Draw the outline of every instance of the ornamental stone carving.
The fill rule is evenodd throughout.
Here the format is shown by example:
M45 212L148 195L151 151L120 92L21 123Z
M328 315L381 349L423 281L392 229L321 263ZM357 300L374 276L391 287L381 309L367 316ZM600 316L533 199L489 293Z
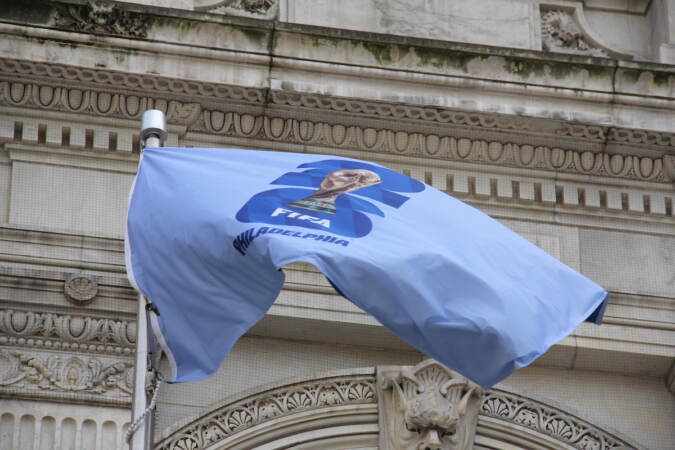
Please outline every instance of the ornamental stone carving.
M542 13L541 23L542 39L544 50L552 52L582 54L586 54L591 56L608 57L606 52L590 44L579 26L570 12L561 10L544 10Z
M496 390L490 390L484 395L480 409L481 416L498 419L548 436L571 447L583 450L627 450L639 448L623 441L619 438L597 428L579 418L557 409L514 394Z
M118 320L51 313L43 313L10 309L1 309L0 314L0 345L6 345L85 352L92 352L104 354L132 355L134 349L136 330L136 323L123 320Z
M242 432L256 425L298 413L330 407L337 411L341 407L345 407L377 403L373 376L365 376L334 376L292 386L287 386L262 392L221 407L180 428L173 434L161 440L156 446L156 450L193 450L211 448L215 444L237 433Z
M293 119L289 119L205 110L201 120L195 124L192 130L238 137L263 139L370 152L421 156L437 159L472 162L573 173L659 182L671 182L664 170L664 159L586 151L513 143L491 142L483 140L364 127L355 125L349 126ZM560 135L574 136L578 134L605 135L605 130L578 130L571 126L560 130ZM648 135L636 136L646 140Z
M389 120L401 119L421 121L427 124L446 128L449 124L459 129L496 130L526 135L531 145L533 132L547 139L579 138L602 147L609 143L662 148L666 151L675 146L675 134L650 131L598 126L484 113L459 111L430 107L336 98L313 94L304 94L165 78L149 75L121 73L103 70L0 58L0 74L14 81L0 81L0 104L81 113L93 113L100 116L111 116L136 120L145 109L160 109L166 112L169 123L189 126L191 131L200 131L223 134L230 130L222 124L232 124L232 112L205 108L206 103L212 104L213 99L259 106L267 101L276 106L311 109ZM49 84L29 83L23 81L26 75L81 84L92 83L105 87L104 91L65 86L54 87ZM152 91L169 98L178 94L196 98L203 97L203 102L186 103L132 93L123 91ZM294 121L309 125L300 137L294 133L290 136L303 143L314 136L313 127L322 122ZM441 135L427 134L431 155L436 154ZM282 124L283 131L291 119L270 118L264 120L274 120L274 131L281 133L276 124ZM409 141L403 138L411 133L402 130L390 130L398 135L399 146ZM285 137L273 135L265 137L281 140ZM350 126L337 124L339 137L339 129ZM647 179L653 180L654 174Z
M25 395L30 397L40 393L49 392L65 394L87 394L96 396L110 394L118 399L129 401L133 387L133 363L125 361L112 361L95 358L82 358L77 356L59 355L33 355L11 350L0 350L0 392L11 392Z
M18 82L0 82L0 103L12 106L32 107L77 113L87 112L102 116L114 116L137 120L145 109L159 109L165 112L168 123L188 125L192 123L198 118L202 107L196 103L184 103L172 100L157 99L131 94L125 94L93 91L76 88L42 86L35 84L26 84ZM131 77L130 83L140 85L142 80L138 80ZM175 85L178 90L182 87ZM91 73L92 77L97 74Z
M523 437L536 448L540 442L542 448L576 448L582 450L628 450L640 447L557 408L513 393L492 389L484 393L476 386L431 359L416 366L384 366L377 368L377 375L370 369L351 369L352 375L342 369L315 379L306 379L266 388L257 393L248 393L241 397L213 407L163 433L156 441L156 450L192 450L257 448L250 441L265 434L273 441L281 437L306 431L317 432L317 428L369 423L377 405L380 425L374 428L384 437L383 416L394 411L399 429L393 431L412 436L408 428L434 430L442 444L427 443L421 439L417 447L392 447L419 449L471 448L470 442L464 447L445 446L454 424L454 439L458 446L462 426L478 436L488 436L493 443L503 443L503 448L522 448ZM410 407L403 410L389 409L397 394L399 388ZM390 449L389 444L380 441L380 450ZM476 427L476 415L482 419ZM244 441L254 446L241 445Z
M150 19L146 15L124 11L112 2L97 0L89 0L85 5L57 5L57 14L55 18L55 26L69 30L94 34L111 34L129 37L146 37Z
M98 285L94 277L84 274L72 274L65 280L64 287L64 292L68 300L75 304L80 306L88 304L94 299L98 292Z
M479 386L433 360L428 359L413 367L378 367L377 382L380 424L380 450L467 450L472 448L475 434L482 390Z

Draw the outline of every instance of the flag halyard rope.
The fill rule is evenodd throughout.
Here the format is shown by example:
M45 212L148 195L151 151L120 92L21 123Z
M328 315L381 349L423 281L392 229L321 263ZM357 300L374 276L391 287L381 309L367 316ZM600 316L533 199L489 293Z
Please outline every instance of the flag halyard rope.
M150 403L144 411L132 425L128 429L125 434L125 441L129 444L134 434L142 424L149 413L150 413L155 409L161 384L164 380L164 376L160 372L155 369L152 370L154 382L152 386L153 392L152 397Z

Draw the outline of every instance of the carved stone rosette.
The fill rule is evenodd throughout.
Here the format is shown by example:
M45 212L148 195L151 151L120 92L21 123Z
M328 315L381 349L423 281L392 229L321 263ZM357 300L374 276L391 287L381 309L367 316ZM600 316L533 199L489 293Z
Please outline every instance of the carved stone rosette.
M80 306L88 304L94 299L98 292L98 285L94 277L84 274L72 274L65 280L64 287L64 292L68 300L75 304Z
M379 409L380 436L379 449L384 450L469 450L473 445L481 398L483 391L479 386L437 362L429 359L413 367L408 366L382 367L378 368L377 382Z

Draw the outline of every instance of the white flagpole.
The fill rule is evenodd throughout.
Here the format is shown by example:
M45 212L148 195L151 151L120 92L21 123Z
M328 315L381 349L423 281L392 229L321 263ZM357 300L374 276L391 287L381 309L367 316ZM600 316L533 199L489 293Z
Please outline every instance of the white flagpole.
M148 339L151 335L150 324L147 309L149 303L143 294L139 293L138 297L137 320L137 335L133 403L132 425L141 420L138 427L133 433L129 442L130 450L150 450L152 446L153 429L152 431L153 413L152 408L148 409L150 405L147 389L147 383L153 375L150 364L152 349ZM147 147L161 147L167 135L164 112L157 110L146 110L143 115L140 137L141 152Z

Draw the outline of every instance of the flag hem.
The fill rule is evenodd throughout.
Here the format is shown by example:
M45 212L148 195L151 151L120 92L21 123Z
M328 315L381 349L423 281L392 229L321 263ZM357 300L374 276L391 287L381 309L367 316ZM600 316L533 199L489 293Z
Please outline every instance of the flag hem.
M137 282L132 263L131 248L128 231L128 216L138 177L143 159L143 152L141 152L138 165L137 173L133 180L130 190L127 203L127 208L125 220L124 241L126 274L130 283L135 290L152 301L140 288ZM177 374L177 367L175 358L169 347L163 334L155 313L149 310L148 314L152 331L162 349L166 354L169 362L171 373L170 379L166 379L169 382L175 381ZM137 327L144 325L137 323Z

